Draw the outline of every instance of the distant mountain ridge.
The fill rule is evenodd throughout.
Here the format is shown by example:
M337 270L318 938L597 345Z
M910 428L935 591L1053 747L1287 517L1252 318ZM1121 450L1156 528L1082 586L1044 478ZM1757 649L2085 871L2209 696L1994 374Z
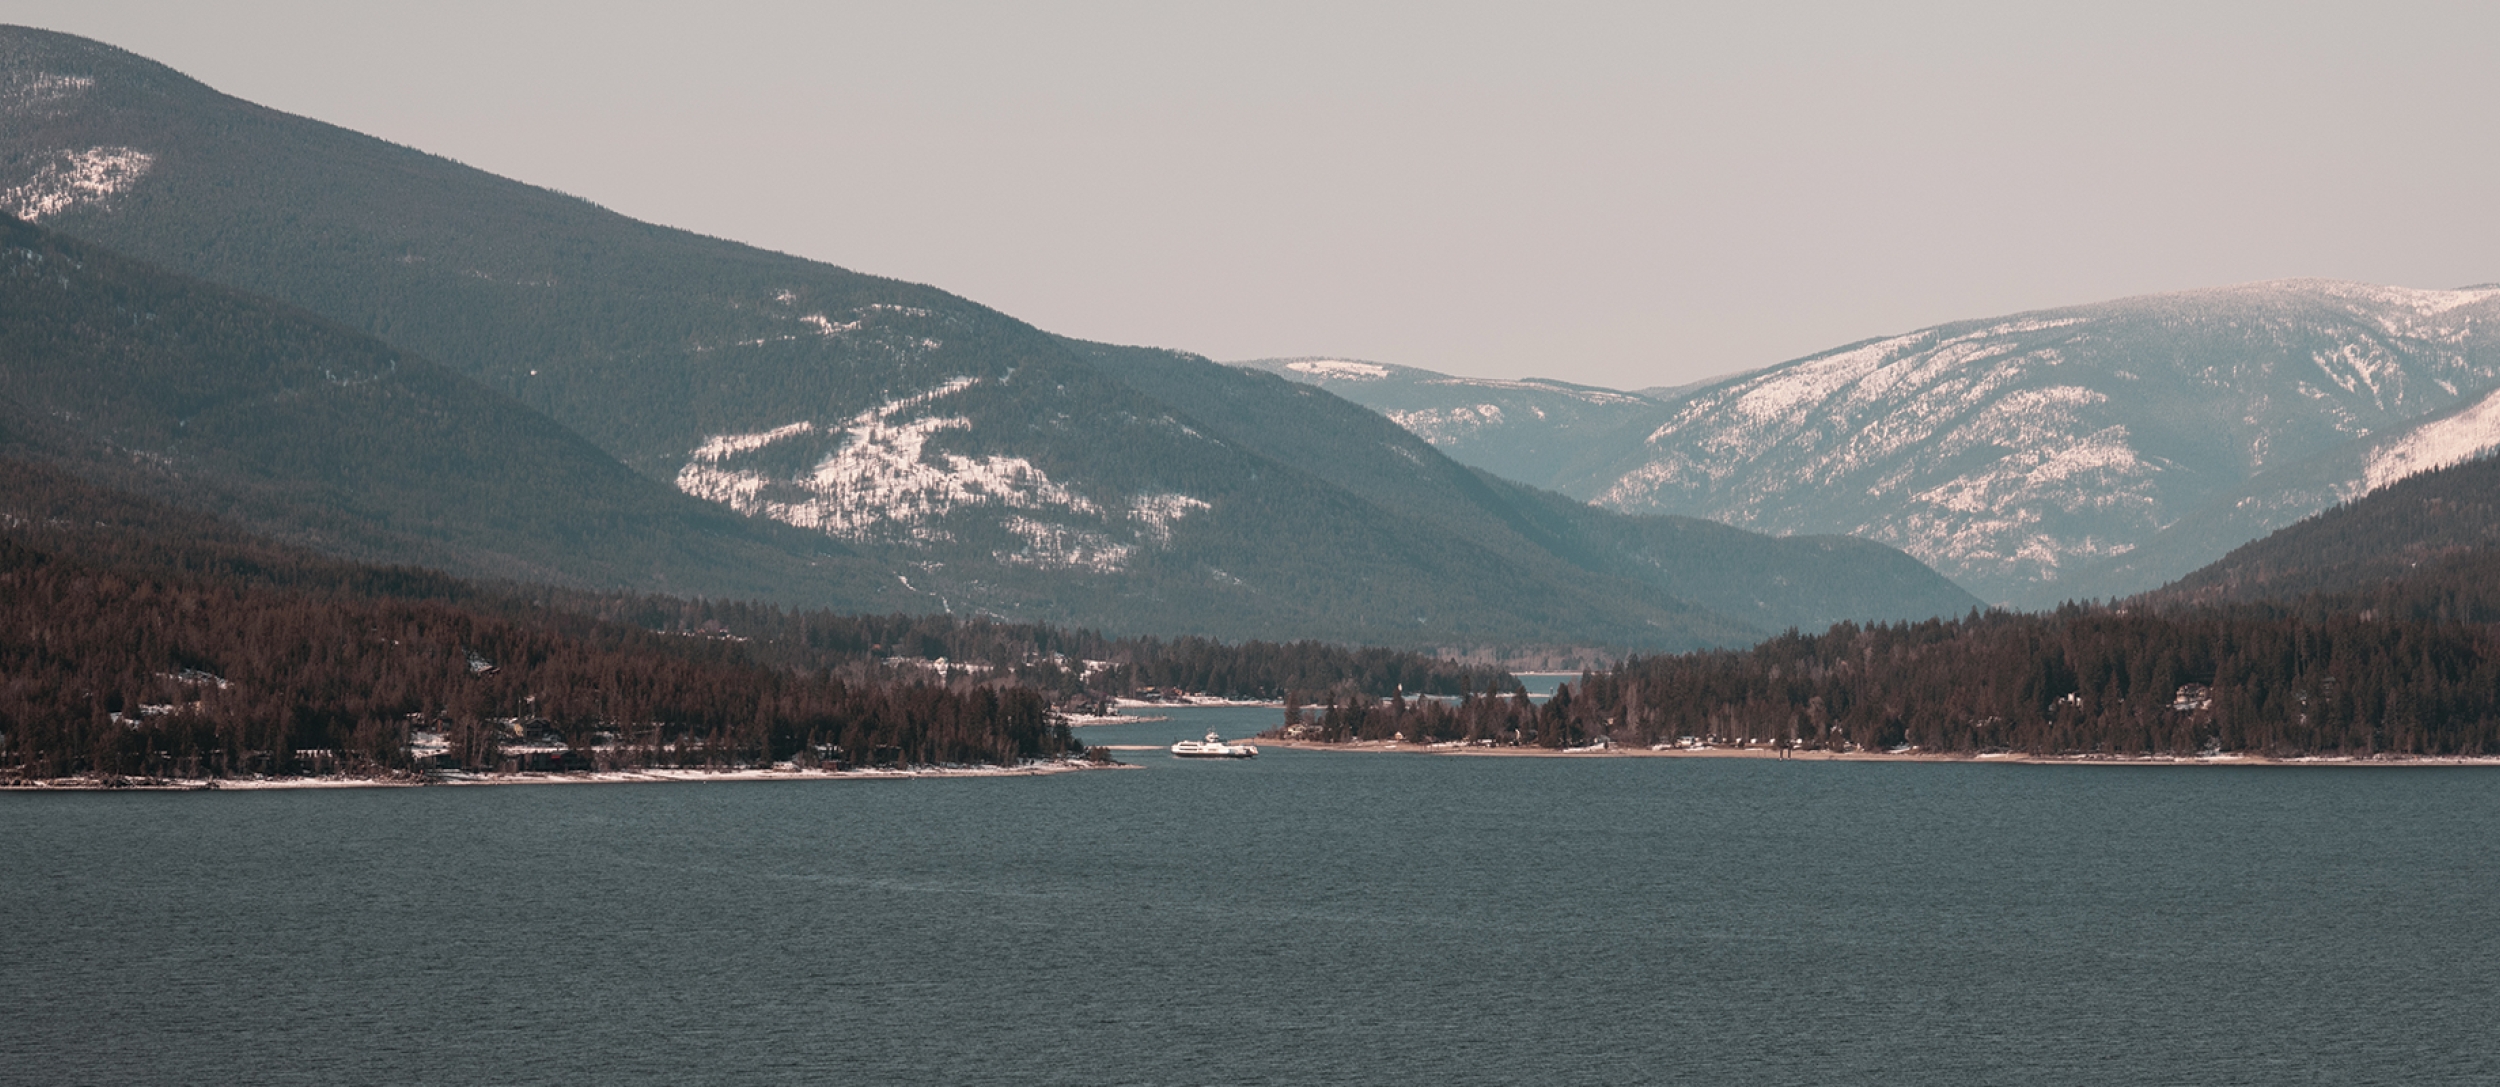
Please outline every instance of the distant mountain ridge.
M1555 429L1532 455L1477 441L1478 466L1627 512L1692 515L1769 533L1844 533L1898 546L1993 601L2038 609L2065 599L2128 596L2185 574L2245 541L2403 477L2500 447L2500 287L2422 290L2318 280L2289 280L2150 296L1950 324L1872 340L1681 390L1650 390L1599 425ZM1490 416L1502 391L1414 369L1332 362L1297 376L1405 419ZM1417 431L1449 450L1473 438L1425 425Z
M629 220L578 200L221 95L164 67L82 38L0 28L0 204L64 232L212 282L282 300L456 372L554 420L645 477L735 511L811 533L826 548L880 567L917 606L1142 631L1446 646L1537 644L1679 648L1741 641L1835 609L1794 589L1823 581L1772 563L1692 578L1762 605L1736 617L1671 594L1667 579L1587 566L1564 556L1580 539L1526 540L1498 510L1458 518L1377 500L1337 482L1345 471L1427 483L1454 468L1429 447L1351 440L1325 465L1288 450L1259 451L1054 336L944 292ZM1848 550L1818 557L1840 580L1905 590L1848 597L1861 618L1924 616L1970 599L1931 571L1902 580L1896 554ZM1680 569L1672 548L1640 559L1656 571ZM1893 573L1854 580L1850 564L1864 559Z
M1653 418L1660 404L1645 395L1545 379L1502 380L1460 377L1399 365L1321 357L1248 360L1233 365L1267 372L1324 389L1383 414L1460 463L1545 488L1591 467L1587 462L1607 448L1610 434Z
M1764 531L1844 531L1900 546L1992 599L2030 606L2119 589L2095 575L2122 566L2139 589L2187 571L2230 545L2375 484L2486 448L2500 438L2500 415L2471 409L2500 381L2500 341L2492 334L2500 290L2431 291L2297 280L2160 295L1941 326L1824 353L1687 394L1633 450L1564 488L1617 509L1693 513ZM2132 554L2164 533L2191 535L2202 522L2237 519L2238 527L2151 564ZM2286 476L2274 496L2248 490L2266 475L2323 458L2342 458L2341 468Z

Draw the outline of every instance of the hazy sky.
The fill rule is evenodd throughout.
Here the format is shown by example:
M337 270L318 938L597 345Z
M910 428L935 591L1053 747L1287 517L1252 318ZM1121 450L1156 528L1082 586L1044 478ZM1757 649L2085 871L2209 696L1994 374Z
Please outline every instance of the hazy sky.
M0 18L96 37L162 61L235 95L402 142L655 221L949 289L1067 335L1184 348L1224 359L1327 353L1489 376L1544 376L1626 387L1677 383L1930 323L2161 290L2302 275L2439 287L2500 280L2500 3L1295 4L432 3L402 7L279 0L166 3L10 0Z

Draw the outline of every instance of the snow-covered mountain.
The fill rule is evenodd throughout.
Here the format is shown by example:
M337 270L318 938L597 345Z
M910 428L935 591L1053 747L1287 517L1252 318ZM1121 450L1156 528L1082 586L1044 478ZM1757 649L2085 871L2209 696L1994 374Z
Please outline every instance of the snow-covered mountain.
M2319 280L2292 280L2168 294L1927 328L1689 387L1625 393L1555 382L1473 380L1410 367L1322 357L1245 363L1368 405L1462 462L1626 512L1694 515L1773 534L1849 534L1893 544L1994 601L2022 606L2143 591L2186 573L2245 542L2406 475L2460 460L2500 444L2499 286L2424 291Z
M1847 533L1896 545L1989 599L2024 606L2149 589L2270 530L2387 482L2500 446L2500 286L2427 291L2319 280L2290 280L2149 296L1930 328L1844 347L1693 390L1659 410L1642 435L1558 487L1618 511L1692 514L1770 533Z
M1232 365L1275 373L1293 381L1321 388L1381 413L1459 462L1536 486L1549 486L1590 466L1582 462L1607 447L1605 438L1622 428L1652 423L1661 403L1638 394L1544 379L1501 380L1461 377L1411 367L1336 358L1310 357L1254 360ZM1636 441L1646 427L1627 436Z

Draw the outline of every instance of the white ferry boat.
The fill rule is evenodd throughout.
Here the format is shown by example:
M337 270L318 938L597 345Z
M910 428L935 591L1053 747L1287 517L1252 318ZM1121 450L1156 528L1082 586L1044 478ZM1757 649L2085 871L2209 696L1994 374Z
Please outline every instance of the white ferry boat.
M1254 757L1259 753L1255 746L1247 743L1237 744L1227 743L1220 739L1218 733L1210 730L1203 741L1185 740L1174 743L1169 750L1174 757L1193 758L1245 758Z

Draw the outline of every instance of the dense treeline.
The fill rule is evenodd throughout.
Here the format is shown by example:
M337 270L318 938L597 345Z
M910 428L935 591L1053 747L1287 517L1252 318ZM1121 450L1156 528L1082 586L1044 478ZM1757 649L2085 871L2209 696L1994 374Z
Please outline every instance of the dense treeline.
M2283 756L2500 756L2500 500L2500 460L2482 459L2414 477L2260 540L2165 589L2114 605L2070 605L2050 614L1991 614L1899 625L1838 625L1821 634L1790 633L1749 649L1633 659L1584 678L1540 708L1521 699L1469 698L1455 705L1356 698L1341 690L1293 720L1298 733L1328 740L1405 738L1574 747L1594 742L1748 744L1857 749L2157 756L2225 752Z
M1453 706L1334 697L1302 716L1306 733L1325 740L1405 738L1569 747L1595 742L1761 744L1815 748L2137 756L2231 752L2280 756L2500 756L2500 553L2477 551L2358 589L2227 609L2072 606L2042 616L2000 613L1901 625L1838 625L1819 635L1791 633L1750 649L1637 659L1585 677L1540 708L1519 699L1471 698Z
M648 629L689 635L744 639L759 658L795 667L815 667L867 657L970 665L997 670L1065 699L1124 697L1174 691L1225 698L1273 700L1293 690L1326 689L1343 683L1380 698L1408 692L1453 695L1473 689L1512 689L1516 684L1506 671L1390 649L1352 648L1313 641L1226 643L1204 638L1114 637L1091 631L945 615L862 616L749 603L642 596L548 593L546 604Z
M1040 692L1010 684L935 684L766 667L730 643L682 639L584 618L528 624L450 603L240 585L211 579L109 570L0 538L0 767L26 776L99 775L198 776L412 768L411 740L429 731L443 737L445 763L481 770L511 766L507 743L554 740L565 753L535 761L565 766L744 765L784 761L843 765L1002 764L1070 753L1079 749Z
M421 762L490 769L504 766L1001 763L1079 751L1053 709L1168 688L1247 697L1332 685L1382 693L1512 685L1507 674L1395 652L1329 646L1125 638L946 616L850 616L739 603L479 584L421 569L372 567L317 556L237 530L215 519L92 485L39 462L0 458L0 754L0 774L200 775L406 769ZM443 752L427 756L410 744L437 736Z

